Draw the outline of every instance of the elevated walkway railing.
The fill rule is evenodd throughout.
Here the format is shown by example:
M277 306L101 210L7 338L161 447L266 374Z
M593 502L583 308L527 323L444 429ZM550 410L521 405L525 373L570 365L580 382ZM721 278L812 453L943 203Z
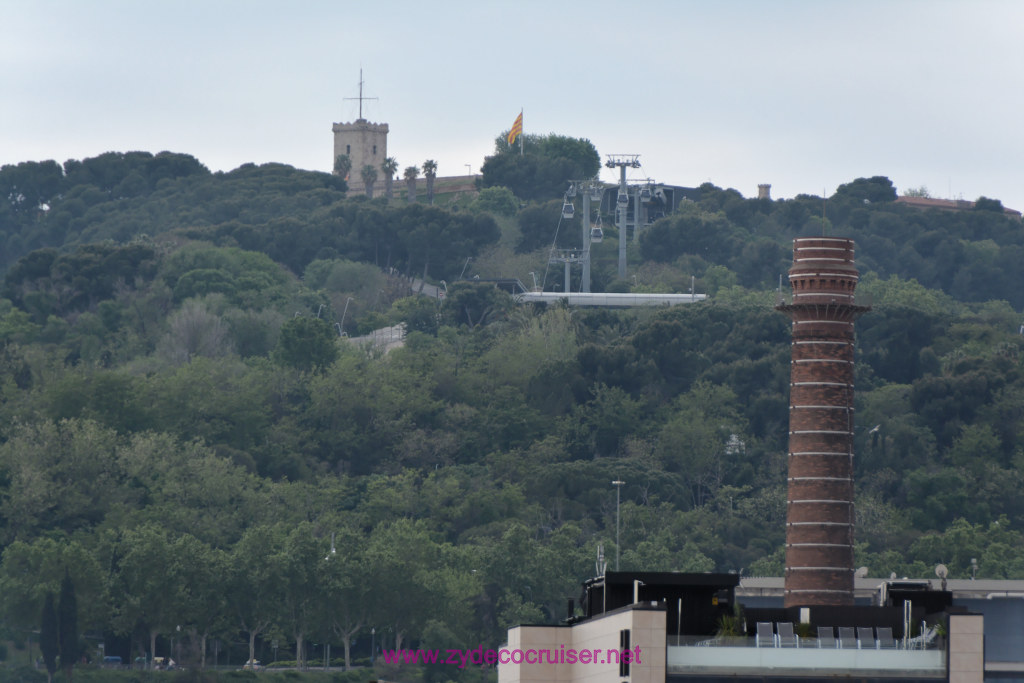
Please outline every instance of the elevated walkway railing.
M775 675L781 674L847 677L867 677L895 675L932 679L944 677L946 669L946 654L944 649L911 650L899 649L854 649L818 648L816 638L801 639L799 647L757 647L754 638L715 638L669 637L666 659L668 673L678 673L716 675L744 675L772 670Z
M758 648L757 639L753 637L739 636L708 636L667 636L667 646L686 647L719 648ZM895 650L936 650L941 649L939 641L935 639L924 641L912 639L913 645L903 648L901 641L896 640L896 648L881 648L877 646L877 641L871 641L870 645L863 643L859 646L851 649L870 650L882 649ZM797 649L820 649L818 639L814 637L797 637ZM838 638L836 644L823 649L840 649ZM761 643L760 648L771 648L776 646L771 644L767 645Z

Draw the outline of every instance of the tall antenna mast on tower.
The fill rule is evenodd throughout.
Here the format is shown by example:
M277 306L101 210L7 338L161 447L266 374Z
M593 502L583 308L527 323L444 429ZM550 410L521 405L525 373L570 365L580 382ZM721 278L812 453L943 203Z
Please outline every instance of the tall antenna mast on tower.
M359 103L359 115L357 120L362 121L364 120L363 115L363 110L362 106L364 100L375 100L379 99L375 97L373 98L363 97L363 86L364 84L362 68L360 68L359 93L359 98L342 98L345 100L353 100L358 99Z

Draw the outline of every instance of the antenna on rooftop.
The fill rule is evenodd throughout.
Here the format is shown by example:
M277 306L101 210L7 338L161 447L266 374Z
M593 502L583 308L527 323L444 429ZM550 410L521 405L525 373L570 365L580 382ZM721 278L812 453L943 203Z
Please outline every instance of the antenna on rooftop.
M377 100L378 98L363 97L363 86L364 84L362 67L360 68L359 91L359 98L342 98L346 100L351 100L358 99L359 103L359 113L358 120L360 121L364 120L363 115L363 110L362 105L364 100Z

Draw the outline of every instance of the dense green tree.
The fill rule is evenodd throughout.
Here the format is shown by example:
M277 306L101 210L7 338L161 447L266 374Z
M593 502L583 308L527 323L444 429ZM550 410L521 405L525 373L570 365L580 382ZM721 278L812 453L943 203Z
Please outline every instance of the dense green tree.
M119 460L134 495L148 500L147 513L142 519L158 520L166 528L179 533L188 533L209 544L226 543L237 539L249 523L261 519L259 485L243 466L234 463L193 439L180 442L168 434L141 433L136 435L119 451ZM233 454L229 448L219 446L227 454Z
M278 362L303 371L326 368L338 358L337 336L326 321L317 318L305 317L297 317L285 323L282 328L278 344L274 351L274 357Z
M181 579L181 625L189 635L194 646L192 656L183 661L190 662L185 665L204 669L206 665L207 642L214 634L231 632L234 627L226 597L229 572L226 551L212 547L191 535L185 535L176 543L177 555L176 560Z
M250 527L231 551L230 571L227 583L228 600L236 616L238 626L247 634L249 649L248 662L256 659L256 638L272 627L279 612L282 580L280 563L267 561L279 556L280 532L271 525Z
M131 445L151 447L168 461L159 465L159 470L164 471L179 463L185 452L191 457L202 456L202 448L196 449L189 442L201 438L225 455L229 455L240 464L258 467L254 459L261 456L260 446L265 444L269 424L272 399L262 382L270 376L288 371L263 361L258 370L250 369L236 358L217 360L197 357L192 362L154 377L141 391L153 409L153 427L167 434L149 435L137 434ZM177 435L185 446L176 445L173 435ZM152 467L158 463L145 463Z
M742 458L746 440L745 427L735 406L736 397L728 388L699 383L689 393L678 398L674 416L663 428L658 440L655 452L667 472L677 473L688 495L692 508L699 508L714 497L723 484L732 482L737 462Z
M374 598L371 582L366 581L363 572L365 566L363 556L367 541L366 537L357 530L350 527L343 527L337 532L332 532L332 547L323 559L324 563L322 577L325 602L322 606L326 611L330 629L334 636L340 639L344 649L345 669L350 670L352 665L351 646L354 637L370 620Z
M562 225L562 200L552 200L545 203L534 203L523 208L518 214L517 218L520 229L520 238L516 246L517 253L525 253L541 248L549 248L556 245L562 248L570 248L578 245L578 231Z
M469 282L457 282L450 287L441 309L441 319L449 325L465 325L471 328L480 327L507 315L512 303L511 297L505 292L489 284L476 284Z
M519 211L519 202L508 187L488 187L482 189L471 203L471 209L478 211L487 211L497 215L512 217Z
M371 301L383 288L387 287L387 278L379 269L370 264L360 263L345 259L316 260L306 267L303 280L306 286L312 289L321 289L340 293L351 294L359 301Z
M415 331L430 334L436 334L438 327L438 304L424 297L416 296L400 298L392 303L390 315L394 322L404 322L408 332Z
M447 544L434 542L422 521L399 520L375 527L366 550L366 569L374 578L376 597L374 604L374 619L376 623L390 626L395 638L394 649L401 649L403 641L412 634L419 634L430 620L439 619L455 632L466 637L473 635L468 630L472 612L472 601L479 591L479 581L472 572L469 554ZM410 590L419 597L414 601L407 600Z
M525 200L548 200L562 195L566 190L568 181L595 177L600 169L600 158L593 145L589 140L551 134L547 136L523 135L523 153L508 144L506 136L502 135L496 139L494 155L486 157L482 166L482 184L484 188L502 186L511 189L518 198Z
M5 165L0 168L0 195L14 213L30 215L40 211L43 205L66 187L62 167L53 160L39 162L23 162L16 165Z
M890 180L883 176L874 176L870 178L859 178L849 183L840 185L836 191L836 197L871 203L894 201L897 197L895 188Z
M113 297L116 288L125 287L127 283L141 283L152 278L155 273L154 263L155 251L149 246L138 244L118 247L108 245L86 245L72 253L60 255L48 250L26 256L7 273L4 282L4 294L16 304L25 306L38 322L43 322L49 314L64 315L96 307L100 301Z
M312 524L304 521L288 530L279 549L279 555L268 559L269 563L275 563L280 566L281 596L279 624L290 633L296 643L296 667L305 668L306 659L305 646L307 637L318 630L325 631L321 624L326 616L322 608L325 546L315 535L315 530Z
M1005 210L1001 202L997 199L992 199L982 196L974 202L974 210L979 211L992 211L1001 213Z
M207 245L193 244L176 251L164 261L161 271L162 279L173 292L176 301L217 293L222 294L231 302L244 307L259 306L280 302L290 294L291 281L286 271L264 254L233 248L211 248Z
M68 533L88 528L102 520L107 512L124 500L124 494L118 491L120 483L116 465L116 434L90 421L63 420L57 423L43 421L20 426L0 448L0 471L4 472L5 492L0 507L5 519L5 541L22 540L31 541L44 532L64 531Z
M500 230L492 217L486 214L451 213L435 207L413 205L406 208L398 218L400 222L398 227L406 256L407 272L421 272L424 280L432 276L454 281L464 266L466 258L472 256L485 246L493 244L500 238Z
M158 655L156 650L158 635L171 632L178 623L185 606L177 597L184 591L176 557L176 537L156 523L148 523L137 528L125 531L112 550L118 559L117 572L115 629L128 635L138 630L146 634L149 662Z

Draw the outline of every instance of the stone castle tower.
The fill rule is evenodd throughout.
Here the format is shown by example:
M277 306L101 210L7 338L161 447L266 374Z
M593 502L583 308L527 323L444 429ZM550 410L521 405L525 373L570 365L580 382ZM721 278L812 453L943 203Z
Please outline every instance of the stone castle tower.
M853 605L854 580L854 490L853 477L854 321L870 307L855 303L855 289L859 278L854 259L854 241L840 238L819 237L794 239L794 259L789 274L793 303L781 303L776 308L792 319L792 334L785 585L784 606Z
M381 175L381 165L387 157L387 135L390 129L386 123L371 123L363 118L362 104L364 100L373 98L364 98L362 92L363 81L360 73L359 106L359 119L350 123L334 123L332 129L334 136L334 154L331 161L331 169L339 155L347 155L351 161L350 181L358 181L362 168L367 165L373 166Z

